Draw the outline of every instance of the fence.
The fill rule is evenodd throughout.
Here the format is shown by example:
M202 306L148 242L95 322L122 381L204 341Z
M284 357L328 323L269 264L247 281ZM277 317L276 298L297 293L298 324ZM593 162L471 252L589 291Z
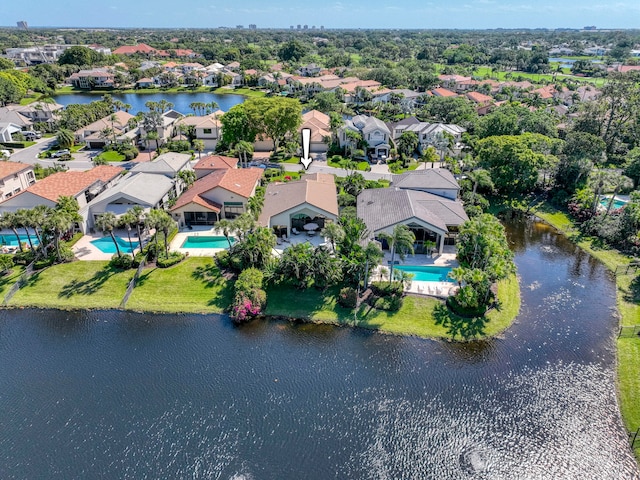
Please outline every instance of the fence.
M146 264L146 259L143 258L140 263L135 273L128 286L124 296L120 304L119 308L124 309L128 300L136 285L137 281L140 276L142 271Z
M631 337L640 335L640 325L637 325L633 326L620 326L619 331L618 338L629 338Z
M26 283L29 278L33 273L34 269L34 262L31 262L26 268L20 277L14 284L5 296L2 302L2 305L6 306L18 290Z

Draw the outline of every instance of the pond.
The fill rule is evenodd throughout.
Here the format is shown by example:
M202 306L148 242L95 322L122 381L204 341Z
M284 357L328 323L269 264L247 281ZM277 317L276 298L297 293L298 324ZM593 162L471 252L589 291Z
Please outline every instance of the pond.
M0 469L3 478L83 478L304 479L387 478L420 479L640 479L618 410L615 392L615 290L613 281L601 265L544 224L528 221L510 223L507 231L521 278L523 305L518 321L500 338L464 344L389 336L348 328L261 321L236 329L224 315L153 315L114 311L67 312L40 310L0 310Z
M119 94L115 93L111 94L112 98L131 105L130 113L135 114L141 111L147 111L145 103L149 101L153 101L157 102L163 99L174 104L173 108L177 111L186 115L195 112L188 106L194 102L210 103L214 101L218 104L220 109L225 112L235 105L244 102L245 97L235 94L219 94L202 92L198 93L190 93L186 92L174 93L161 93L127 94ZM52 97L56 102L62 105L90 103L101 99L102 94L86 93L79 92L79 93L56 95Z

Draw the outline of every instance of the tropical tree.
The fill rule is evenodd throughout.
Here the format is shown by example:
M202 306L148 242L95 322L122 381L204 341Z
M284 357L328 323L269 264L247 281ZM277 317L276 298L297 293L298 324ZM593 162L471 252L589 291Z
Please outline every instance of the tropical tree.
M254 151L253 144L249 142L244 140L239 140L235 145L235 149L241 164L242 168L247 168L248 164L247 155L253 155Z
M193 140L192 144L194 149L199 152L198 153L198 157L200 160L202 151L205 149L205 145L203 140L195 139L197 140Z
M216 227L224 236L227 240L227 241L231 250L232 244L230 240L231 234L236 228L232 220L228 219L222 219L216 222Z
M140 252L143 249L142 226L145 222L145 217L146 215L142 206L136 205L129 209L126 213L131 215L132 224L135 225L137 231L138 239L140 247Z
M473 182L472 197L472 201L476 194L478 186L484 189L493 190L494 186L493 182L490 175L488 171L484 169L477 169L467 173L467 177Z
M257 187L254 195L248 199L248 210L255 220L257 221L261 213L264 206L265 196L265 187Z
M397 252L400 259L404 260L407 253L414 253L415 236L407 226L403 224L400 224L395 226L391 234L383 232L378 235L379 239L386 241L391 252L390 277L390 283L392 282L395 259L395 256Z
M72 228L76 220L72 214L65 210L56 208L47 216L46 221L45 228L51 232L53 238L55 251L58 262L62 261L60 246L60 237Z
M408 131L401 134L397 141L397 147L400 153L405 156L410 157L414 152L417 148L419 143L419 139L417 133L412 131Z
M56 137L59 147L69 149L74 145L75 139L74 133L70 130L66 129L62 129L57 132Z
M324 228L322 229L321 234L324 238L328 239L332 247L332 251L336 253L336 244L342 241L345 234L344 230L340 224L335 222L331 222L325 224Z
M17 240L19 249L22 253L23 248L17 228L20 226L18 216L13 212L4 212L0 218L0 225L4 228L10 228L13 232Z
M106 212L100 215L99 215L95 222L96 227L104 233L102 234L109 234L115 246L117 255L119 257L121 257L120 247L117 241L114 233L114 229L118 226L118 220L115 214L111 212Z
M28 209L18 209L15 213L15 221L17 222L18 226L23 228L25 232L31 250L35 255L35 248L32 241L29 229L32 225L31 217Z
M124 227L127 231L128 239L130 247L130 251L133 256L135 249L131 237L131 231L136 222L136 218L134 214L129 210L122 215L119 220L119 226Z
M427 163L431 162L433 168L436 161L438 161L439 157L436 150L433 146L429 146L423 149L422 154L419 161L424 163L426 168Z

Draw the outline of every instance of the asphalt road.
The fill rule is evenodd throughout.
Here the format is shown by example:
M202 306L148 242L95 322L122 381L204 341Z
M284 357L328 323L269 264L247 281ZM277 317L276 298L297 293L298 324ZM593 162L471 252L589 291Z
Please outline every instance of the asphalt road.
M72 154L74 160L66 162L61 162L54 159L42 159L38 158L38 154L49 149L50 145L55 142L55 138L45 138L37 140L37 144L30 147L22 149L14 149L13 153L10 157L11 161L21 162L32 165L38 163L46 167L57 165L63 165L73 170L87 170L93 167L92 157L99 153L90 151L86 152L80 152Z

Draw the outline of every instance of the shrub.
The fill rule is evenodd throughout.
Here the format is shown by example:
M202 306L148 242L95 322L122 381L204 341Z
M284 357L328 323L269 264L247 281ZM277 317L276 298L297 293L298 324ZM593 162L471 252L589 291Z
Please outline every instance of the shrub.
M27 265L33 261L34 259L34 255L32 251L31 250L27 250L22 252L17 252L17 253L13 255L13 260L15 264L22 265Z
M159 268L167 268L176 264L183 260L185 257L185 255L179 252L170 252L168 258L161 258L157 259L156 264Z
M189 141L185 140L179 140L177 141L172 141L167 143L167 148L172 152L185 152L189 151L191 147L190 146Z
M338 304L346 308L355 308L357 304L357 292L355 288L349 287L345 287L340 290L337 300Z
M356 204L356 197L348 193L343 193L338 194L338 205L341 207L355 206Z
M52 258L47 258L45 259L39 260L34 262L34 267L33 265L34 270L40 270L50 266L54 263Z
M223 270L229 268L231 258L229 253L226 249L221 251L217 252L214 257L216 264L219 268Z
M68 262L72 261L75 257L75 255L72 249L69 245L60 245L60 248L59 246L61 261L64 262ZM57 260L56 254L55 251L52 253L52 257Z
M234 286L235 292L234 303L231 312L231 317L235 323L243 323L259 315L262 311L266 304L266 292L262 290L263 280L263 273L259 270L255 268L249 268L240 273Z
M142 262L146 257L146 256L143 252L140 252L136 253L133 259L132 266L132 268L138 268Z
M4 254L6 255L0 255L0 275L2 275L10 271L14 264L12 257L12 255Z
M401 282L394 281L390 283L385 281L382 282L372 282L370 285L372 292L376 295L381 297L385 297L395 295L403 295L403 286Z
M124 270L131 268L133 263L133 259L130 255L126 255L119 256L115 253L109 263L109 265L113 268Z

